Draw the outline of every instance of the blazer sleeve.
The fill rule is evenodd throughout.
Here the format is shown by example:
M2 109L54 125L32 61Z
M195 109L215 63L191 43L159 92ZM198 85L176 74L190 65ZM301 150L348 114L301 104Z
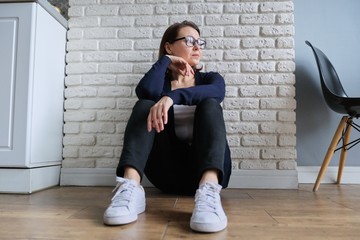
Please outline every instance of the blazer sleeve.
M169 65L171 61L169 57L166 56L162 56L158 61L153 64L151 68L143 77L139 82L135 90L136 95L140 99L147 99L155 101L159 100L163 94L163 90L164 86L166 72Z
M225 94L225 83L224 79L220 74L216 72L212 72L202 73L198 72L199 76L199 80L196 81L196 85L193 87L185 88L181 88L171 91L165 95L169 96L174 102L174 104L192 105L196 105L201 101L207 98L215 98L220 104L224 100Z

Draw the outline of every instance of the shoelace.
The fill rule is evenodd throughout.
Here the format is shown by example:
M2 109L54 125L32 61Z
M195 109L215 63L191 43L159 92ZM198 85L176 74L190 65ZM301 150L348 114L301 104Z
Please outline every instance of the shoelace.
M211 212L216 212L217 204L218 206L217 202L218 200L216 196L218 193L218 192L215 188L210 185L207 185L209 186L205 186L203 189L199 189L199 191L195 198L196 206L198 211Z
M132 197L134 188L135 188L135 185L130 183L130 182L125 181L123 182L119 182L112 192L114 192L116 191L112 199L112 206L117 207L128 206L128 204L130 201Z

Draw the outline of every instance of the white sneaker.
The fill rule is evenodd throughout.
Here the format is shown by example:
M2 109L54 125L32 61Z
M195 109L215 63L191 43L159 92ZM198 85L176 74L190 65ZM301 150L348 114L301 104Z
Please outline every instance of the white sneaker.
M106 210L104 214L103 219L104 223L108 225L118 225L127 224L133 222L137 220L139 214L145 211L146 204L145 197L145 192L142 186L135 181L118 177L116 179L118 183L113 192L117 191L116 192L113 197L110 206Z
M227 218L223 210L221 203L220 193L222 186L218 184L214 183L206 183L202 184L196 192L195 199L195 206L190 222L190 226L192 230L202 232L217 232L222 230L227 227Z

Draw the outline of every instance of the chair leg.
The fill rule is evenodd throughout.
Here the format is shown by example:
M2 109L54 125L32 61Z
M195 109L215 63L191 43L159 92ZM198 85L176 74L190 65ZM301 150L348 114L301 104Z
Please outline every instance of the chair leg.
M340 160L339 163L337 179L337 184L340 184L342 176L342 172L344 167L345 162L347 153L347 151L346 147L343 147L341 150ZM353 119L349 118L346 125L347 129L344 138L343 146L346 146L349 142L351 130L352 126L348 124L351 124Z
M319 172L315 183L313 189L314 192L317 191L320 185L321 180L328 166L333 155L339 140L341 138L342 132L345 126L346 126L346 122L348 118L347 116L343 116L341 120L330 144L326 154Z

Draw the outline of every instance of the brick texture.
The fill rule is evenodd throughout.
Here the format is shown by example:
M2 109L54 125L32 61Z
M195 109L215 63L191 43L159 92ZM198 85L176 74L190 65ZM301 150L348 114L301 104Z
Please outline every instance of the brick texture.
M157 52L161 37L167 26L176 21L191 20L199 25L202 37L207 40L207 47L204 51L203 64L205 71L218 71L224 76L227 86L225 99L223 105L228 137L233 159L233 169L292 170L296 168L295 83L293 1L277 0L237 0L194 0L188 1L160 0L70 0L67 54L65 104L65 124L64 129L63 168L115 168L121 151L125 126L132 107L136 100L134 88L141 77L157 59Z

